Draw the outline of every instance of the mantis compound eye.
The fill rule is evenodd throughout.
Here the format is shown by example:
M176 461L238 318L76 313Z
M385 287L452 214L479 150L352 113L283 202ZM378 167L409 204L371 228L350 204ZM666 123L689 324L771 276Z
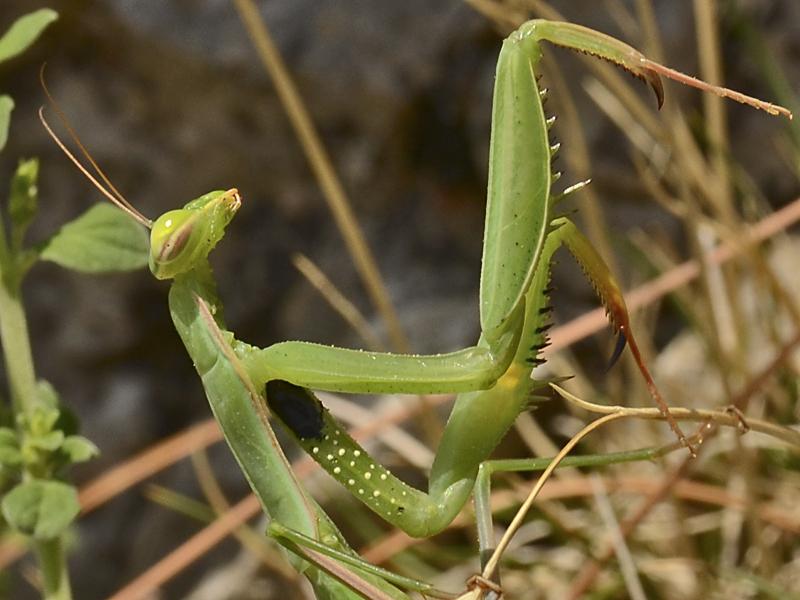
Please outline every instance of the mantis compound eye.
M167 279L182 271L188 270L191 266L192 247L197 245L193 235L197 227L196 213L182 209L167 212L155 222L151 231L150 264L151 271L158 279Z
M153 250L157 255L157 262L169 262L178 258L190 239L194 226L193 221L184 210L175 210L167 213L157 220L153 227L150 241L159 243L153 243Z

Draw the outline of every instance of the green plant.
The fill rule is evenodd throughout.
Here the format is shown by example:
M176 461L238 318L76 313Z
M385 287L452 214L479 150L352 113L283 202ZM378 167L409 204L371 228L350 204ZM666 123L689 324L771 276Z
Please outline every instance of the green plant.
M94 444L78 434L77 421L50 384L36 378L22 298L22 287L26 275L38 260L47 260L79 272L98 273L140 268L146 262L146 236L116 208L106 205L96 205L45 241L29 246L25 244L26 232L38 213L38 160L22 160L11 181L8 201L0 215L0 335L9 385L10 405L4 407L4 417L0 427L0 487L2 515L6 526L30 539L42 572L42 593L45 598L62 599L71 597L62 536L79 512L77 491L65 478L70 465L91 459L98 451ZM19 18L0 40L0 61L10 59L24 51L57 16L53 10L43 9ZM13 102L9 96L0 96L0 149L7 139Z

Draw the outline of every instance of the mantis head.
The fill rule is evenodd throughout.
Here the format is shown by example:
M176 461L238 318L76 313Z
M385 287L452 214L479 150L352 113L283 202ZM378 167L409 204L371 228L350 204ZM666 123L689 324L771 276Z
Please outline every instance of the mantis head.
M169 211L157 219L152 225L150 237L150 248L149 265L152 273L158 279L169 279L194 268L200 261L204 260L224 235L225 229L241 206L241 198L236 188L225 191L212 191L190 202L181 209Z
M52 97L45 83L43 69L40 75L41 84L58 117L98 177L91 173L66 146L55 133L44 117L43 107L39 111L39 117L48 133L65 154L102 194L132 218L151 230L149 262L150 270L157 279L171 279L198 266L222 238L226 228L241 205L241 197L235 188L224 191L212 191L188 203L183 208L166 212L154 222L143 215L129 203L111 182L83 145L66 117Z

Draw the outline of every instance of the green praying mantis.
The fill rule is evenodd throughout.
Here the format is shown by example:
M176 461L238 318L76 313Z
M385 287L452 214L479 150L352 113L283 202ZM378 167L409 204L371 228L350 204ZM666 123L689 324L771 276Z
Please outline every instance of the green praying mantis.
M627 344L659 409L683 445L693 449L671 415L643 361L632 332L623 296L602 259L571 221L554 213L559 199L581 187L582 183L555 194L552 161L560 146L551 143L549 132L556 118L546 115L542 102L547 92L537 84L542 41L581 51L615 63L651 85L661 106L664 97L659 74L746 102L777 115L789 111L721 88L714 88L652 62L631 47L607 35L574 24L533 19L505 39L498 60L494 90L485 230L480 283L480 337L474 346L454 352L422 356L360 351L289 340L263 349L247 344L225 328L222 306L207 256L221 240L242 202L238 190L213 191L150 222L117 191L82 146L57 107L60 117L105 186L66 148L43 118L43 123L60 147L105 196L151 231L149 265L155 278L171 281L169 305L174 324L200 376L213 411L246 477L274 522L300 536L281 541L307 560L294 556L296 566L307 574L320 597L403 597L401 592L357 560L331 521L297 481L268 423L269 415L277 416L309 455L352 494L382 518L411 535L426 538L450 525L472 494L479 471L520 413L531 408L532 390L544 383L531 377L546 344L551 310L548 286L552 256L563 244L578 261L595 289L619 338L615 358ZM370 456L327 411L311 390L358 393L458 393L432 466L427 493L409 486ZM304 538L340 553L338 560L303 545ZM491 540L481 539L482 550L491 546ZM349 568L340 567L347 555Z

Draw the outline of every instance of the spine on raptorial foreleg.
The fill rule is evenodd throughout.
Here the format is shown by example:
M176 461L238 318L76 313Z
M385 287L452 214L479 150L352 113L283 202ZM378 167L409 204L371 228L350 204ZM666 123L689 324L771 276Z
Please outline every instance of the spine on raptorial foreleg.
M327 472L350 491L356 497L383 518L412 536L426 537L439 531L452 521L471 491L471 482L446 490L438 497L432 497L404 483L369 455L338 423L311 391L282 380L272 380L266 383L265 395L270 409L286 426L304 450ZM459 504L452 501L454 495L464 496L464 500Z

